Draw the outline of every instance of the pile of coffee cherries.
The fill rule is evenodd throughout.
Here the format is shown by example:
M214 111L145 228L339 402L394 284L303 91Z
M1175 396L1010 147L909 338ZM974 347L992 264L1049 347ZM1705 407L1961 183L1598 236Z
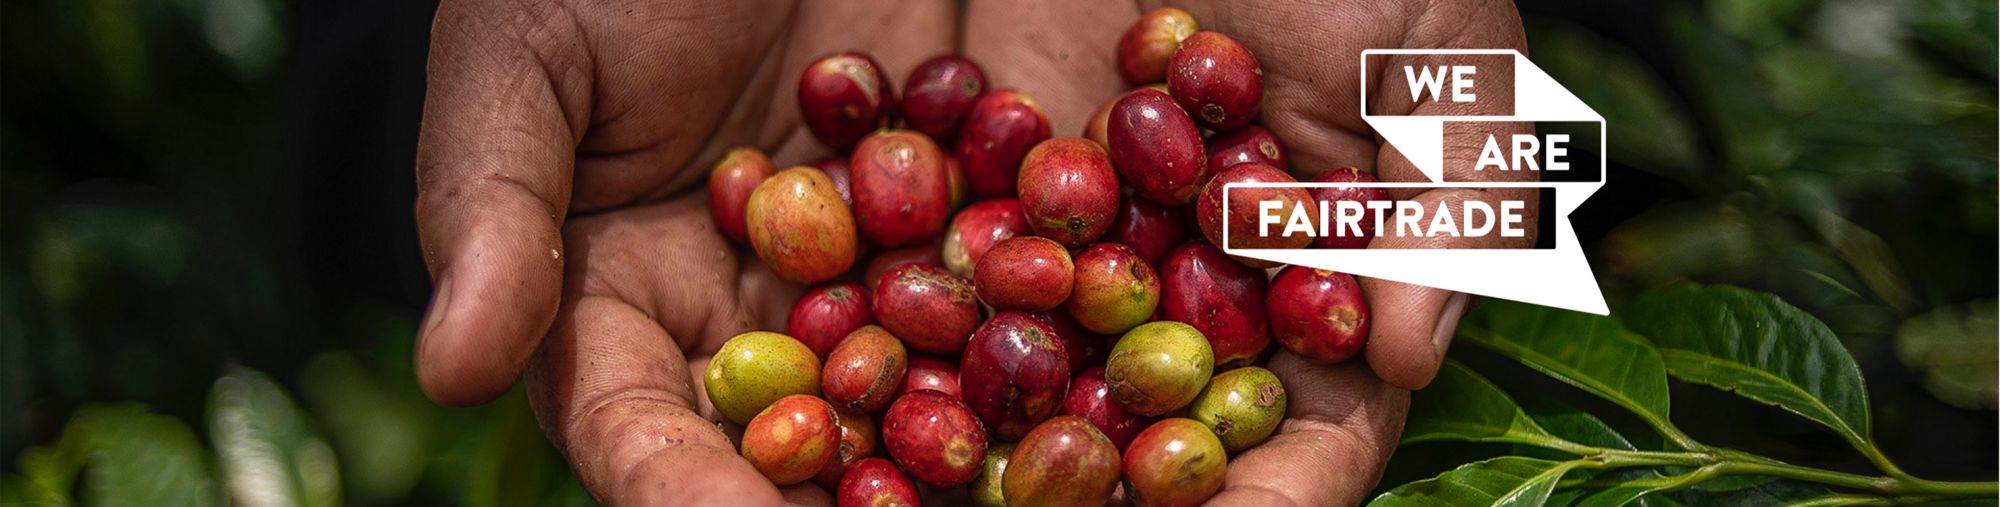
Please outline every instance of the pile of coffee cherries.
M780 278L814 287L795 304L785 333L754 331L733 338L714 356L705 373L705 391L718 413L743 427L740 453L777 486L816 480L845 505L919 505L919 482L935 495L963 487L977 505L1103 505L1117 494L1139 506L1197 505L1222 489L1228 458L1270 438L1287 414L1287 390L1272 372L1258 366L1272 341L1311 361L1333 364L1358 353L1369 330L1369 308L1354 278L1342 273L1278 265L1223 253L1223 184L1235 182L1291 182L1284 150L1274 134L1254 124L1262 97L1262 72L1253 54L1225 34L1200 31L1188 12L1166 7L1145 14L1119 41L1117 71L1136 88L1098 109L1080 137L1056 137L1033 99L1012 90L989 90L979 65L958 55L939 56L916 67L900 97L882 67L867 55L848 51L823 57L807 67L797 90L804 121L819 141L848 156L779 171L756 149L734 149L715 166L708 183L712 215L721 231L754 252ZM1234 189L1228 215L1233 231L1254 231L1257 201L1379 200L1371 188L1261 188ZM1233 248L1364 248L1370 238L1232 235ZM1316 181L1367 182L1370 174L1345 167L1323 173Z

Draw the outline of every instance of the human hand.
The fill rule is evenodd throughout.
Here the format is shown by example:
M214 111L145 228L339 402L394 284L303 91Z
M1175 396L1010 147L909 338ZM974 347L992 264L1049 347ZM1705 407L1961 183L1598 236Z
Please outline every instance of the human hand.
M1257 56L1263 69L1264 98L1259 122L1285 141L1293 171L1307 175L1346 165L1374 171L1381 181L1425 181L1420 172L1376 136L1360 117L1358 63L1361 50L1376 48L1527 48L1518 14L1510 3L1482 0L1399 3L1211 0L1171 3L1193 14L1201 29L1222 32L1241 42ZM1407 390L1424 387L1435 374L1469 300L1464 294L1382 280L1362 279L1374 318L1364 357L1333 366L1314 365L1281 350L1268 363L1292 396L1287 420L1269 441L1234 458L1223 490L1210 505L1350 505L1365 501L1399 440L1409 401ZM1043 2L1028 8L1008 2L974 0L968 7L964 52L987 67L993 88L1017 88L1039 101L1060 135L1077 135L1094 108L1130 89L1113 70L1117 40L1142 11L1163 6L1157 3ZM1534 224L1533 189L1387 189L1391 198L1420 201L1426 210L1449 209L1456 214L1466 200L1524 199L1530 204L1525 223ZM1532 246L1533 232L1524 241L1454 238L1430 239L1378 238L1370 248L1479 248ZM1478 145L1446 145L1447 181L1533 179L1533 173L1470 173ZM1368 106L1377 114L1477 114L1453 103L1396 103L1380 92ZM1499 124L1490 128L1502 135L1531 130L1530 124ZM1377 72L1377 88L1390 87L1392 76Z
M717 233L699 192L684 192L705 179L705 165L731 146L760 146L782 167L827 154L802 126L795 100L796 79L810 60L838 49L868 50L899 80L924 58L952 50L957 15L954 2L749 2L445 0L434 21L427 96L418 153L416 215L423 254L437 288L419 331L415 361L421 386L434 401L454 405L478 404L505 392L524 371L532 405L549 439L566 455L582 484L605 504L831 504L825 493L810 485L776 489L736 454L697 384L707 357L739 331L777 327L800 289L743 260Z

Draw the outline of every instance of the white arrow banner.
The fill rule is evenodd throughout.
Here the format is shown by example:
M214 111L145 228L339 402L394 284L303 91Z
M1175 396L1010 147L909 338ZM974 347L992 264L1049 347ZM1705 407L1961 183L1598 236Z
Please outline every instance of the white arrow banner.
M1231 248L1226 204L1224 222L1225 251L1229 254L1493 297L1604 315L1609 311L1568 218L1573 211L1604 184L1603 118L1515 50L1365 50L1361 56L1361 104L1369 104L1371 55L1381 62L1406 57L1482 55L1512 57L1512 115L1489 116L1380 116L1364 112L1362 118L1428 178L1429 182L1336 183L1231 183L1224 186L1225 203L1234 190L1263 187L1514 188L1552 188L1554 201L1543 203L1543 211L1556 210L1553 249L1265 249ZM1598 129L1595 174L1586 181L1503 182L1445 181L1442 152L1449 122L1594 122ZM1462 101L1477 100L1472 93L1453 96L1467 88L1453 83L1471 75L1491 79L1466 65L1429 67L1406 64L1392 66L1390 76L1409 75L1412 101L1428 90L1436 101L1450 96ZM1398 228L1392 219L1377 231L1383 236ZM1237 234L1273 234L1272 227L1253 231L1232 231ZM1535 141L1545 148L1556 148L1557 136L1545 136L1551 142ZM1262 223L1286 223L1281 210L1276 220L1260 216ZM1450 143L1455 146L1472 146L1491 141ZM1510 164L1517 156L1509 153L1505 158ZM1554 164L1536 170L1558 170ZM1510 150L1516 140L1504 140Z

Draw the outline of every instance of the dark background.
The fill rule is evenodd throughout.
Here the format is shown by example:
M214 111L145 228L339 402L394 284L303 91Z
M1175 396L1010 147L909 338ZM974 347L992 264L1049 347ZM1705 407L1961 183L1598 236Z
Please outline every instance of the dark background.
M82 407L131 401L188 424L198 440L227 441L212 420L223 379L246 379L282 392L308 443L324 440L340 458L345 503L564 503L580 499L514 396L478 410L446 410L425 404L409 376L409 338L429 293L412 226L413 164L432 2L365 0L290 3L284 0L0 0L0 323L0 470L33 477L26 450L63 441L66 422ZM1925 386L1929 365L1908 364L1895 354L1899 325L1938 309L1967 307L1991 315L1996 290L1994 4L1987 2L1745 2L1535 0L1522 3L1536 60L1611 120L1611 182L1573 218L1613 301L1647 287L1688 279L1769 290L1829 321L1856 356L1870 384L1879 441L1907 470L1932 479L1990 480L1997 474L1991 328L1968 347L1973 393ZM1677 420L1696 435L1790 460L1867 471L1835 437L1761 407L1693 388L1676 390Z

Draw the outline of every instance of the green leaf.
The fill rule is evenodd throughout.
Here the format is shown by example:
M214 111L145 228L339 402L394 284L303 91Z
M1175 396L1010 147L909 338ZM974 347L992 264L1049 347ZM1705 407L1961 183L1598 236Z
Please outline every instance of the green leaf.
M1554 461L1517 457L1502 457L1465 465L1430 479L1405 484L1375 498L1369 505L1380 507L1448 505L1457 506L1489 505L1494 506L1540 506L1545 502L1556 484L1566 472L1582 463L1578 461Z
M1782 504L1782 507L1828 507L1874 505L1891 505L1890 500L1879 496L1854 494L1834 494L1824 496L1793 501Z
M1645 496L1660 490L1662 486L1651 484L1625 484L1601 490L1583 498L1573 506L1578 507L1614 507L1623 506L1640 500Z
M1536 424L1498 387L1456 360L1446 360L1430 386L1412 393L1411 407L1401 444L1437 441L1502 442L1549 447L1561 441Z
M308 420L282 388L262 372L236 366L217 380L210 393L208 411L210 431L233 502L246 505L292 505L310 507L327 507L340 505L338 462L330 446L318 436Z
M84 406L73 414L55 445L24 450L20 463L23 475L20 482L12 487L34 504L61 505L76 503L68 496L82 473L82 505L209 506L222 504L202 446L187 426L177 419L153 413L138 404Z
M1588 505L1598 506L1633 505L1644 507L1666 507L1676 504L1662 495L1633 496L1611 493L1615 490L1640 489L1650 493L1650 484L1661 481L1660 469L1652 467L1630 467L1602 470L1578 470L1571 473L1564 482L1580 482L1579 477L1588 482L1577 486L1568 486L1559 482L1557 491L1550 496L1549 505L1568 507Z
M1643 294L1625 313L1631 328L1653 340L1672 375L1685 381L1713 386L1758 401L1768 403L1829 426L1858 449L1874 449L1869 440L1869 416L1863 380L1856 364L1829 329L1817 319L1771 295L1728 286L1681 284Z
M1698 484L1690 488L1664 494L1668 497L1689 505L1774 505L1830 495L1831 491L1824 486L1808 482L1789 480L1771 480L1767 478L1726 476Z
M1641 338L1630 333L1613 318L1496 299L1484 304L1459 326L1459 339L1500 353L1548 375L1610 401L1635 413L1663 432L1671 428L1665 368L1659 354Z
M1530 419L1554 436L1573 442L1596 447L1624 450L1639 450L1628 439L1595 416L1538 393L1530 392L1518 392L1514 399Z
M2000 353L2000 318L1996 318L1996 300L1984 299L1957 306L1943 307L1905 321L1895 332L1895 348L1899 359L1912 370L1922 373L1924 386L1932 395L1953 406L1973 410L1993 410L2000 393L1994 372L2000 365L1996 358Z

